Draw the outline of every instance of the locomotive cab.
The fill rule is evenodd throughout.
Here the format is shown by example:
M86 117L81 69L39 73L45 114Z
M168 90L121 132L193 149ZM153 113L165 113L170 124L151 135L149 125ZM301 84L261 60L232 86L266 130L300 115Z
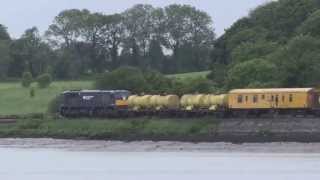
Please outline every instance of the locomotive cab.
M62 94L63 99L60 108L60 114L64 116L74 116L89 115L89 116L97 114L104 114L119 109L127 108L127 99L130 94L130 91L121 90L111 91L89 90L84 90L80 91L67 91Z

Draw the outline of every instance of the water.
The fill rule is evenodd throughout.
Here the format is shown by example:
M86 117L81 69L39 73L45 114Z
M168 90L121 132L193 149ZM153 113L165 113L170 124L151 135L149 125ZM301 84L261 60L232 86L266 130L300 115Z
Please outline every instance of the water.
M255 179L264 180L302 180L300 179L317 180L320 178L320 154L316 153L276 153L210 152L108 152L82 151L59 149L17 148L10 148L0 148L0 179L3 180L130 180L180 180L212 180L216 179L223 180L257 180Z

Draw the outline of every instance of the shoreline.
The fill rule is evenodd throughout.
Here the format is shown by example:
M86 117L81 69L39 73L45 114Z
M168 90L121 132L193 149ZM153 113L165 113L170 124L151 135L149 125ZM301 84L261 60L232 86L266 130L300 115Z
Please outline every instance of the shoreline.
M155 119L149 118L121 120L77 119L60 119L42 118L40 119L19 119L16 123L0 124L0 138L46 138L84 140L96 140L134 142L139 141L153 141L157 142L162 141L194 143L209 142L227 142L240 144L243 143L259 143L282 142L296 142L307 143L320 142L320 119L312 118L294 118L272 119L174 119Z
M68 151L93 152L138 152L186 152L191 153L195 152L212 153L253 153L276 154L288 153L293 154L305 153L316 154L320 154L320 143L246 143L242 144L222 143L192 143L168 141L161 141L157 142L149 141L140 141L132 142L114 141L92 140L73 140L51 139L47 138L41 139L35 139L29 138L25 139L5 138L0 138L0 149L25 149L29 150L36 149L40 149L63 150Z

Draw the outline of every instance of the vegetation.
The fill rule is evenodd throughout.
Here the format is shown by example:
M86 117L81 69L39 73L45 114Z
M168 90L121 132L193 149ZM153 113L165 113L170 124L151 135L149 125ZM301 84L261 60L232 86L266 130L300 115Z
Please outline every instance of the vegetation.
M234 88L257 87L295 87L318 86L320 77L319 59L320 53L319 46L320 38L319 33L320 5L318 0L280 0L278 1L272 1L253 10L248 17L243 18L234 23L232 27L228 29L224 35L215 41L215 49L211 52L212 62L212 72L208 77L214 81L219 87Z
M200 72L195 72L187 73L177 74L167 75L167 77L172 78L181 79L181 80L193 78L205 78L209 75L210 71L202 71Z
M214 92L214 84L209 80L204 77L200 76L192 78L185 78L181 79L177 78L169 78L155 71L142 71L139 69L131 67L123 67L110 72L106 73L97 78L95 85L96 89L122 89L129 90L134 93L143 94L167 94L171 93L180 95L188 93L194 93L198 92L201 93L207 93Z
M65 138L75 138L98 139L109 139L130 140L134 139L137 140L141 139L146 140L146 139L155 140L163 140L165 139L170 140L174 139L181 140L187 140L186 138L208 137L213 136L218 126L218 122L211 120L205 120L207 119L199 120L181 121L170 119L164 119L160 120L156 119L147 119L115 120L88 120L84 119L80 120L71 120L65 119L61 120L49 119L34 119L20 120L17 124L5 125L0 125L0 137L42 137Z
M63 81L59 82L54 82L49 88L43 89L37 88L36 84L32 84L32 88L34 88L35 92L35 96L30 98L30 90L26 88L21 87L20 83L0 83L0 115L21 115L33 113L46 113L47 111L49 102L62 92L66 90L87 89L92 89L92 82L88 81Z
M93 77L98 74L114 70L123 66L133 66L144 70L149 69L164 73L171 73L197 71L208 69L209 61L209 56L215 36L211 18L207 13L187 5L170 5L164 8L156 8L150 5L138 4L119 14L113 14L107 15L86 10L71 9L62 11L56 16L44 35L40 34L36 26L27 29L19 39L12 39L4 25L0 25L0 79L21 78L24 72L30 72L34 78L48 72L56 79L60 80L71 79L81 79L85 77Z
M32 74L29 72L24 72L22 78L22 83L21 83L23 87L30 87L31 84L33 80Z
M37 79L38 87L41 88L45 88L49 87L52 82L52 79L50 74L47 73L45 74L40 75Z
M40 77L39 87L46 87L50 85L51 80L70 79L87 79L94 80L94 86L88 86L88 81L77 87L62 83L55 83L47 89L40 89L31 85L30 89L17 87L15 83L4 83L0 85L0 94L6 94L0 97L0 114L9 114L35 112L45 112L48 102L64 90L89 88L106 89L126 89L136 93L172 93L176 94L197 93L213 93L224 92L232 88L281 87L294 87L319 86L320 78L320 3L316 0L279 0L270 2L256 8L246 17L240 19L231 26L222 36L215 40L212 20L207 13L187 5L172 5L162 8L158 8L148 5L139 4L119 14L106 15L78 9L64 10L57 15L43 37L35 27L28 29L20 38L12 39L4 25L0 25L0 76L1 80L20 79L23 86L29 87L33 77ZM185 72L198 72L194 73L180 74ZM177 74L166 76L163 74ZM211 71L206 71L210 67Z

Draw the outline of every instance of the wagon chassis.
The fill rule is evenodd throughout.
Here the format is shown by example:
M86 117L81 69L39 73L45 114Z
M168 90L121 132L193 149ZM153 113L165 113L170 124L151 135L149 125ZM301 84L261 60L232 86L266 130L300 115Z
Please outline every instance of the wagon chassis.
M203 109L185 110L177 109L173 109L155 110L151 109L137 110L126 109L104 108L89 109L77 108L63 108L60 110L60 114L65 117L72 118L86 117L91 118L112 118L116 119L119 118L123 119L132 118L147 117L154 118L152 117L161 118L175 118L179 119L190 118L201 118L205 117L212 118L251 118L320 118L320 109L249 109L251 110L243 109L222 109L214 111Z

